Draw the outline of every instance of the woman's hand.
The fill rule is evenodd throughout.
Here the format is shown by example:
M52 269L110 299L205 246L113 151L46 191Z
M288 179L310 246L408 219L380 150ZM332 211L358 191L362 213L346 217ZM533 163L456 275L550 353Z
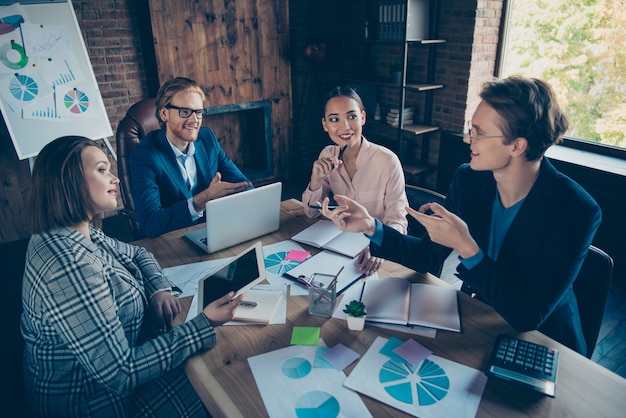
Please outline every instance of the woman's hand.
M172 327L172 322L181 310L180 300L169 291L160 291L153 295L150 304L154 314L158 328L162 332L167 332Z
M456 250L462 258L468 258L478 253L479 247L470 234L467 224L459 217L446 209L441 205L437 203L428 203L423 205L417 210L407 207L408 213L420 223L424 226L431 240L436 243ZM431 215L425 214L430 211Z
M368 213L367 209L355 201L343 195L335 195L334 198L337 202L339 206L335 209L331 210L328 208L329 198L323 199L321 213L326 217L334 222L342 231L357 232L361 232L370 236L374 234L375 230L375 219Z
M211 322L214 326L218 326L234 319L235 311L243 299L243 294L233 299L235 293L231 291L224 296L212 302L204 308L203 313Z
M384 259L377 257L371 255L369 246L365 247L357 257L357 267L359 271L368 276L376 272L383 263Z
M328 176L335 168L339 166L343 162L336 156L330 156L332 157L321 158L317 160L313 163L311 178L309 188L313 191L318 190L322 184L322 180Z

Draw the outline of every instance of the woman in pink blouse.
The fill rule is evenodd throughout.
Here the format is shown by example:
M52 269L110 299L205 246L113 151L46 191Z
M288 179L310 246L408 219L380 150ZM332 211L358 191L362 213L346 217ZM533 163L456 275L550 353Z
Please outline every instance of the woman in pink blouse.
M317 205L327 196L331 197L335 194L346 195L365 206L370 214L405 235L407 231L406 208L408 204L405 192L404 174L398 156L388 149L370 142L362 135L362 128L366 121L366 114L361 98L355 90L349 87L335 87L329 92L322 119L322 125L335 145L326 146L313 164L310 182L302 196L305 214L310 217L320 216L320 210L309 207ZM373 274L384 261L377 257L372 257L367 247L358 257L359 268L366 274Z

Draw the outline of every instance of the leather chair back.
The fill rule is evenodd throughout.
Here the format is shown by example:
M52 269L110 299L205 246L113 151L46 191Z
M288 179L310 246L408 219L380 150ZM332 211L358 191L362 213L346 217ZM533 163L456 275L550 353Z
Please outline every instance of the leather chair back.
M118 160L118 175L120 179L120 186L123 204L125 209L123 212L128 216L133 234L136 239L141 237L140 227L135 213L135 209L130 178L129 157L131 153L139 143L149 132L160 129L159 121L155 115L156 107L154 98L150 98L138 102L131 106L124 117L118 125L116 132L116 140Z

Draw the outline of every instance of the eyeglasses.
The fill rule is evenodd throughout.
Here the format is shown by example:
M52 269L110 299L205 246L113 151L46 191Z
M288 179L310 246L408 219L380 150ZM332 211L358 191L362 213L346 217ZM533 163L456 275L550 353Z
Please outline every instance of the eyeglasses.
M464 135L468 135L470 141L474 141L476 139L483 139L498 138L502 138L506 137L504 135L500 135L486 136L477 135L475 130L470 124L467 128L466 132L464 132Z
M201 119L203 118L205 110L203 109L193 109L175 106L170 104L169 104L165 106L165 108L170 109L174 109L178 110L179 116L186 119L190 117L191 115L195 113L196 117L196 118Z

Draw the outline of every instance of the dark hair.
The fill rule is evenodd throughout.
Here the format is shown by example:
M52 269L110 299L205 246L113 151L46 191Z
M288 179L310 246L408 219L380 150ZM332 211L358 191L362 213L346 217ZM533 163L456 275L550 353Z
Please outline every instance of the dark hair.
M161 119L159 112L163 108L170 104L173 96L180 92L190 92L199 94L204 102L205 98L204 92L199 84L193 80L185 77L176 77L164 83L159 89L157 93L155 103L156 107L155 114L161 126L165 123Z
M336 86L330 90L328 94L322 110L322 118L325 118L326 110L326 106L329 101L334 98L344 96L352 99L356 101L361 111L365 111L365 109L361 98L354 88L346 86Z
M84 176L81 153L86 148L91 146L98 147L97 143L88 138L79 136L65 136L56 139L44 146L35 160L32 176L32 227L34 233L45 232L58 227L72 226L84 221L89 221L89 215L95 213L94 208Z
M526 153L527 160L533 161L542 157L547 149L552 145L560 142L569 125L568 120L558 103L554 92L548 83L538 79L519 76L512 76L506 79L484 83L480 97L494 109L502 118L501 131L509 143L517 138L522 137L527 138L528 146Z

